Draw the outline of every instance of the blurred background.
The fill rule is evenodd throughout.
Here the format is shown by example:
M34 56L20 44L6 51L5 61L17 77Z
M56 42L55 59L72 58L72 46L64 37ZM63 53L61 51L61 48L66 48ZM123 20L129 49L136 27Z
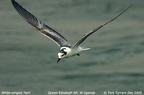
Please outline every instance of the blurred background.
M31 26L24 21L16 11L9 0L0 0L0 91L27 91L31 92L31 95L47 95L47 91L95 91L99 95L103 95L103 91L144 91L144 23L144 0L17 0L17 2L33 14L39 19L60 33L67 38L69 42L73 44L79 37L109 20L121 12L125 9L130 5L133 6L121 16L117 19L89 37L81 46L86 47L92 48L88 51L80 53L81 57L77 56L62 60L56 65L57 57L57 52L59 51L59 47L53 42L49 39L45 37L38 32Z

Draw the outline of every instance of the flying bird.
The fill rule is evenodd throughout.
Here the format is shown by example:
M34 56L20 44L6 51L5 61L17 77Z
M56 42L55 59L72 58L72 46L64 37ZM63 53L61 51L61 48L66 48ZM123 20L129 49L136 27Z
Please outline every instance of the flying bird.
M88 50L91 48L85 48L80 46L81 43L85 41L85 39L103 27L117 18L130 8L132 6L127 7L126 9L116 16L110 20L96 28L95 28L89 32L84 34L85 35L83 35L72 45L68 42L66 38L64 37L59 33L47 25L36 18L35 16L25 9L19 4L14 0L11 0L12 3L14 7L20 15L25 20L39 31L40 33L49 38L53 41L60 47L60 51L58 53L58 58L57 63L63 58L67 58L77 55L79 56L80 55L79 53L86 50Z

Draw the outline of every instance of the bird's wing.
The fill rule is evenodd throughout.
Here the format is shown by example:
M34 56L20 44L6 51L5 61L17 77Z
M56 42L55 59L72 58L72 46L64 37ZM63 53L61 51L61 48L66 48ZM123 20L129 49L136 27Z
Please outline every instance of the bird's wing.
M112 19L100 26L94 29L89 32L84 34L84 35L80 37L72 47L73 48L77 47L88 37L92 34L99 30L100 29L104 26L111 22L117 18L130 8L132 6L130 6L127 8L119 14Z
M50 27L45 24L39 20L33 15L25 9L14 0L11 0L12 3L15 8L22 17L30 24L38 30L41 32L39 33L41 33L55 42L59 47L66 46L71 46L65 38L60 34Z

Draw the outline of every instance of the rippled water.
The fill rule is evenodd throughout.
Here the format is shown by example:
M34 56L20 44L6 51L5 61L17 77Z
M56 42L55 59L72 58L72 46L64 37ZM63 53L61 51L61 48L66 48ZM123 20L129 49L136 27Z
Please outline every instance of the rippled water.
M53 92L62 91L75 91L96 92L96 95L103 95L104 91L113 91L111 92L119 91L123 92L132 91L144 91L144 47L144 21L143 23L144 18L143 14L144 5L142 0L134 1L130 4L129 0L124 1L120 1L111 0L107 1L95 0L78 0L80 1L72 0L51 1L43 0L36 0L35 4L32 3L32 1L17 0L21 5L34 14L41 20L43 21L65 36L73 44L81 35L102 24L110 19L119 13L123 10L128 6L132 4L132 8L130 9L120 17L116 20L111 23L88 38L81 46L92 48L88 51L82 52L80 56L76 56L68 59L64 59L59 62L59 64L56 64L58 48L53 42L46 38L41 35L29 25L17 14L12 5L10 1L1 0L0 3L0 91L26 91L31 93L31 95L47 95L49 91ZM115 92L114 95L118 95Z

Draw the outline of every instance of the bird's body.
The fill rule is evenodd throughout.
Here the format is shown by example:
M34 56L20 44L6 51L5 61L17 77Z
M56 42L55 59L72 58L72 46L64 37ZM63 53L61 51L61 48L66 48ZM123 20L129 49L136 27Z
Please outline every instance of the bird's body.
M81 43L85 41L84 40L92 34L99 30L101 28L114 20L122 14L131 7L132 6L130 6L122 12L112 19L100 26L96 28L85 34L76 41L75 44L71 45L67 40L66 38L65 38L60 34L50 27L39 20L33 15L25 9L14 0L11 0L12 3L15 8L22 17L30 24L37 29L40 33L54 41L60 48L60 50L58 54L58 60L57 62L61 61L59 60L63 58L67 58L77 55L79 55L80 52L91 49L89 48L85 48L80 46Z
M79 46L77 48L73 48L65 47L61 47L60 50L62 52L66 52L67 54L66 53L65 58L67 58L77 55L79 56L79 53L86 50L89 50L91 48L86 48ZM61 53L57 54L60 55L61 55Z

